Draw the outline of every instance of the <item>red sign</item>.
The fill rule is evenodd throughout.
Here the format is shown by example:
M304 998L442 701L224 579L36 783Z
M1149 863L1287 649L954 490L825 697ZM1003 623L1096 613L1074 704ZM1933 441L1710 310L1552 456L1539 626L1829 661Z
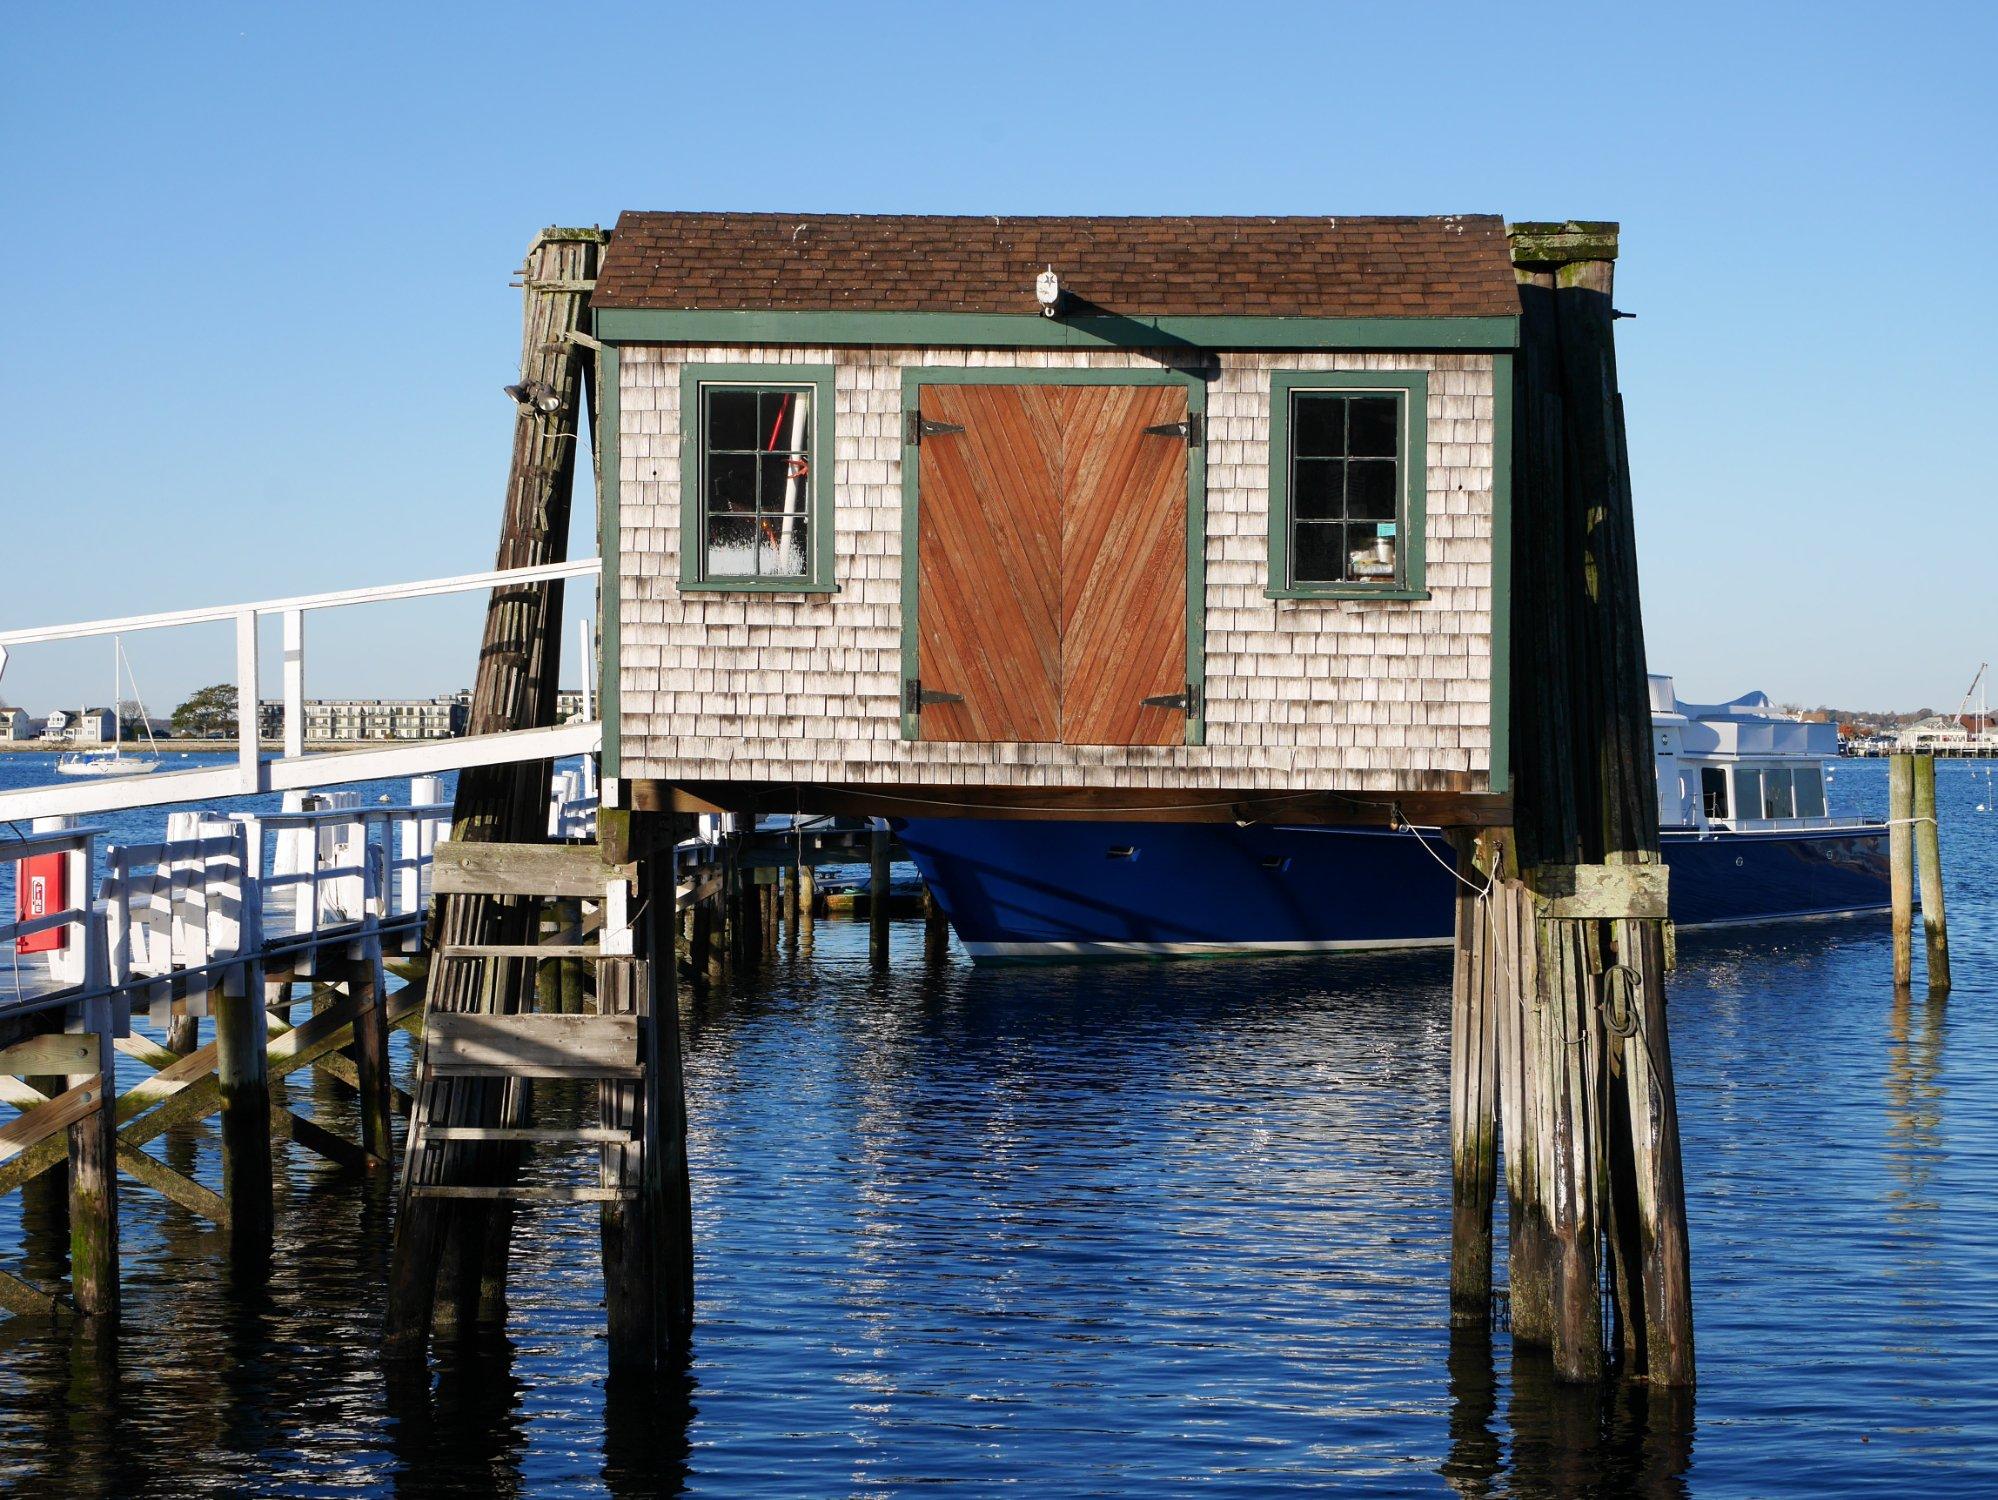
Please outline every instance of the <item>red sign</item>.
M22 921L65 910L68 904L66 889L69 854L57 853L32 856L17 863L16 917ZM17 938L17 952L22 955L66 950L70 930L64 925Z

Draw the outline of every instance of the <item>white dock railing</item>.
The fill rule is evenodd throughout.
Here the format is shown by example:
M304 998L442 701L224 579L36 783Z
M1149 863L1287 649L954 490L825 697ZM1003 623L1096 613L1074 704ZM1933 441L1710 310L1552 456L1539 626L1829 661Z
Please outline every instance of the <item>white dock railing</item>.
M103 875L94 896L90 889L93 854L105 831L94 828L40 829L24 838L0 838L0 866L12 865L17 888L29 881L26 915L0 925L0 1016L109 998L117 1035L126 1035L132 1006L152 1007L154 1021L165 1023L170 1005L201 1015L215 986L244 983L251 967L277 958L298 977L314 975L317 955L329 949L346 955L421 947L434 850L449 834L452 811L433 780L417 780L410 805L361 805L352 793L302 797L302 806L275 813L177 812L160 842L105 846ZM565 773L551 802L551 824L569 838L594 836L594 798L582 796L582 778ZM54 951L21 953L18 941L54 931L64 934ZM29 860L63 860L32 874Z
M600 746L601 726L594 722L307 755L304 747L305 615L315 611L599 575L600 559L588 560L229 605L0 632L0 674L13 647L228 621L236 625L237 754L234 765L0 791L0 819L18 820L198 801L340 783L431 774L447 770L592 753ZM283 752L275 760L262 758L259 736L259 619L279 616L283 632Z

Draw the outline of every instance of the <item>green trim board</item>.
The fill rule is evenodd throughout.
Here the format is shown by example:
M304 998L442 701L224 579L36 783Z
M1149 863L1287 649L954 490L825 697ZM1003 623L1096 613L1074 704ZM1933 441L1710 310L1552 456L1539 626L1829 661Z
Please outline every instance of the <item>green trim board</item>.
M621 749L620 723L621 701L619 690L621 622L620 480L621 358L615 346L598 351L598 424L594 445L599 475L599 556L601 563L598 586L600 672L598 699L601 726L600 773L603 780L614 782L620 775Z
M901 656L903 681L919 677L919 558L918 551L920 448L907 440L910 414L919 411L923 385L1015 385L1182 386L1186 391L1188 416L1206 421L1207 383L1195 373L1167 368L1111 370L989 366L976 367L904 366L902 373L902 459ZM1205 743L1205 641L1206 437L1187 451L1187 514L1186 599L1187 683L1198 693L1196 712L1188 716L1184 743L1197 746ZM901 738L914 741L920 734L919 716L905 706L901 716Z
M834 569L836 397L834 369L831 365L690 362L681 366L679 588L684 592L819 594L835 592ZM811 573L803 578L704 577L705 535L701 463L704 446L700 403L704 385L811 388L813 395L811 469Z
M1492 478L1493 512L1490 570L1489 780L1492 793L1511 794L1511 683L1512 468L1514 393L1514 359L1510 353L1493 356L1493 419Z
M593 311L594 335L603 341L712 344L873 345L994 347L1431 350L1485 351L1517 348L1517 317L1296 318L1241 316L1130 317L1103 313L1053 319L1035 314L737 309L602 309Z
M1268 574L1264 596L1277 599L1419 600L1430 597L1425 588L1426 540L1428 371L1416 369L1384 371L1274 371L1270 377L1268 466ZM1397 526L1400 573L1392 586L1359 583L1295 584L1290 575L1291 508L1289 491L1291 461L1289 427L1292 394L1296 392L1397 392L1401 397L1404 456Z

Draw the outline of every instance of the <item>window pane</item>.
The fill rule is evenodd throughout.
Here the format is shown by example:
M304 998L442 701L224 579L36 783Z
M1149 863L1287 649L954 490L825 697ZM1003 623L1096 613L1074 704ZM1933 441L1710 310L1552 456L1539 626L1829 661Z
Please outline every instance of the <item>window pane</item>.
M1725 820L1728 816L1726 781L1725 775L1721 767L1701 767L1701 788L1704 811L1707 818L1714 820Z
M812 397L809 392L791 391L766 391L761 393L757 427L759 436L756 446L766 451L782 452L803 451L808 448Z
M1788 818L1793 816L1792 793L1792 771L1788 768L1770 768L1763 773L1764 807L1764 816L1768 818Z
M1292 514L1299 519L1333 520L1343 517L1342 492L1344 462L1339 460L1301 459L1293 464Z
M711 578L755 576L758 528L754 517L718 517L709 519L707 527L707 553L706 576Z
M1301 522L1293 527L1292 582L1300 584L1338 582L1345 579L1343 554L1345 529L1341 524Z
M710 451L718 449L750 450L758 447L756 418L757 392L751 389L731 388L708 388L705 393L707 402L705 444Z
M754 512L755 507L757 458L748 454L717 454L709 457L707 464L707 506L710 514Z
M1393 521L1397 513L1396 479L1397 465L1391 460L1350 461L1347 465L1347 515L1355 520Z
M1794 773L1796 816L1813 818L1826 816L1826 801L1821 767L1798 767Z
M1356 581L1375 583L1393 583L1397 572L1397 555L1394 524L1356 523L1347 527L1347 576Z
M807 574L808 538L808 522L804 517L784 518L766 517L761 524L762 539L759 552L758 569L761 576L801 577Z
M1754 818L1759 816L1762 804L1760 788L1760 773L1753 768L1735 767L1732 774L1734 795L1733 802L1737 818Z
M1340 396L1318 393L1294 393L1290 439L1293 456L1337 457L1344 454L1344 426L1346 399Z
M755 461L759 465L761 482L759 497L759 509L763 515L802 514L805 509L809 460L805 455L777 455L763 457Z
M1350 412L1348 452L1353 456L1394 457L1398 452L1399 422L1399 402L1395 397L1349 397Z

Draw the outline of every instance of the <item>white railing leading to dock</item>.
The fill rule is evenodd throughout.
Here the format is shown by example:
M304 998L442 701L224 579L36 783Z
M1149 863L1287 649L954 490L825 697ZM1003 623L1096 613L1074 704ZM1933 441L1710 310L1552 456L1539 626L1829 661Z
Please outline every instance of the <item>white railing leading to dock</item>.
M0 791L0 821L74 815L307 788L322 785L432 774L449 770L593 753L600 747L601 727L595 721L448 739L383 744L369 749L306 754L304 736L305 616L313 611L598 576L600 559L587 560L268 600L44 627L0 631L0 674L11 649L52 642L230 621L236 626L237 753L234 764ZM262 757L259 732L259 619L280 617L283 631L283 750L275 759Z

